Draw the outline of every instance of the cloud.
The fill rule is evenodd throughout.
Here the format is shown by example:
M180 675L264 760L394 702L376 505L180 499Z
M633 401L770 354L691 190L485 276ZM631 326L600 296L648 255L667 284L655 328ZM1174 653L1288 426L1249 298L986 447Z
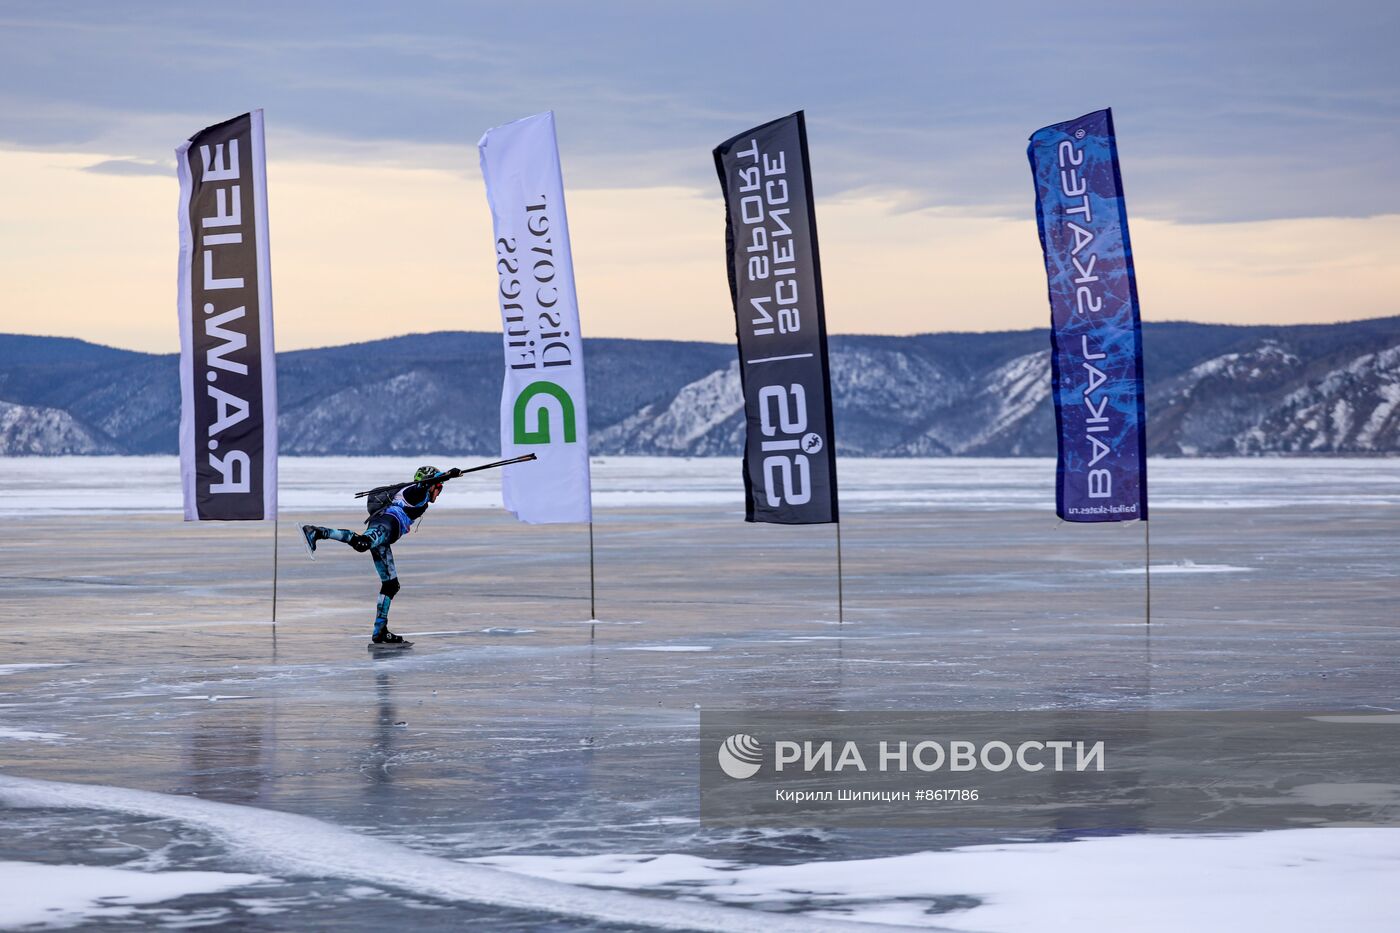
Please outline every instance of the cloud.
M133 159L110 159L82 167L81 171L99 174L123 176L151 176L174 177L176 169L174 162L164 163Z
M556 109L570 190L654 185L716 191L709 149L737 131L802 107L808 112L816 192L821 198L880 190L907 209L953 209L970 216L1021 218L1030 210L1031 184L1023 147L1035 128L1113 105L1132 216L1182 223L1224 223L1284 218L1373 215L1400 213L1400 178L1390 162L1400 143L1400 74L1391 63L1400 4L1320 5L1300 0L1229 4L1199 0L1130 4L1084 1L1069 16L1050 15L1031 1L959 6L891 0L852 16L817 16L795 3L634 4L500 5L486 15L473 5L427 1L407 6L256 0L211 10L139 2L107 5L54 1L39 19L0 21L0 144L65 152L126 153L153 162L198 128L258 106L267 110L270 159L358 159L418 168L470 167L476 139L485 128L544 109Z

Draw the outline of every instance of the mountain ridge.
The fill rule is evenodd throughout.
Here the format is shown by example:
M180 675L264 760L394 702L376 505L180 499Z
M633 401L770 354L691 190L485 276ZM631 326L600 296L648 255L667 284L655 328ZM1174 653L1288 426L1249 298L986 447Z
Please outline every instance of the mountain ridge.
M1400 316L1330 324L1244 325L1162 322L1143 325L1151 454L1168 456L1400 454ZM1048 456L1056 450L1050 393L1048 329L931 333L902 336L843 334L829 338L838 450L849 456ZM284 454L406 454L429 449L454 454L493 454L499 450L498 403L502 370L501 335L487 332L439 331L278 353L279 429ZM174 453L178 448L178 354L151 354L62 337L0 334L0 455ZM744 424L735 349L731 343L590 337L586 341L591 447L595 454L730 455L742 448Z

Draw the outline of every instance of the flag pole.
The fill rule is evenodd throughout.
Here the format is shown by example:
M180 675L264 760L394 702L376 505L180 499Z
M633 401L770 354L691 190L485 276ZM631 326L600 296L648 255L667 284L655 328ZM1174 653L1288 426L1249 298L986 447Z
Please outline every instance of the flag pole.
M278 518L275 514L274 519L274 567L272 593L272 624L275 635L277 605L278 563L279 523Z
M589 524L589 558L590 580L590 620L595 622L597 617L596 608L596 588L595 565L594 538L593 523L590 519Z
M1150 565L1150 522L1144 520L1145 548L1145 598L1146 624L1151 625L1151 588Z
M841 526L839 521L836 521L836 543L838 578L838 624L844 624L844 602L841 534Z

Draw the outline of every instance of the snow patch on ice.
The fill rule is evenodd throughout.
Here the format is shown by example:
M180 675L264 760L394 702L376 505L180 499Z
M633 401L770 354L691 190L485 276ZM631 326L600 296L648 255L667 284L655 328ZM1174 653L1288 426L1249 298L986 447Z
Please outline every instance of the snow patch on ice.
M285 913L290 909L285 902L267 898L235 898L234 902L245 909L252 916L270 916Z
M0 860L0 881L12 896L0 897L0 929L34 925L56 927L131 917L137 905L154 904L194 894L212 894L273 880L262 875L204 871L146 872L118 868L76 865L53 865Z
M1400 712L1390 714L1368 714L1362 715L1332 714L1307 717L1313 720L1321 722L1376 724L1387 725L1400 724Z
M611 620L590 619L586 620L560 620L560 624L601 625L637 625L644 624L649 620L621 620L615 619Z
M60 741L69 737L65 734L29 731L0 726L0 740L17 741L36 741L49 742Z
M181 700L203 700L211 702L226 700L247 699L256 698L252 695L185 695L183 696L176 696L172 699Z
M16 664L6 664L0 665L0 676L4 676L21 673L31 670L72 666L71 663L18 663Z
M434 856L305 816L213 801L107 786L54 782L0 775L0 802L12 807L88 809L176 820L220 838L246 860L260 862L279 875L338 879L396 888L437 899L478 903L629 925L657 928L752 933L850 930L851 926L810 916L792 917L672 899L642 898L630 893L601 891Z
M1263 832L1246 835L1144 835L1084 839L1070 842L985 845L883 858L784 865L752 865L680 854L615 854L577 857L497 856L473 861L569 883L705 896L725 903L813 911L806 915L974 931L1076 933L1085 930L1130 930L1140 933L1199 931L1268 930L1272 933L1313 933L1318 930L1389 931L1400 912L1400 889L1391 882L1400 868L1400 829L1323 828Z
M658 646L634 646L624 647L619 650L632 651L665 652L706 652L712 650L712 646L690 645L662 645Z
M1197 564L1189 559L1169 564L1161 564L1151 565L1152 575L1165 574L1238 573L1253 572L1253 568L1222 564ZM1146 572L1142 566L1107 571L1114 574L1134 574L1141 575Z

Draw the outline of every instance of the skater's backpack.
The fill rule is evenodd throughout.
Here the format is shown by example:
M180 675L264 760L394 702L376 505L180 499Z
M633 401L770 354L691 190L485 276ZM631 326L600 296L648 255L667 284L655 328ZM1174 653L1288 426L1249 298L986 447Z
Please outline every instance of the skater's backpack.
M368 514L372 516L391 505L397 493L408 484L397 483L371 489L365 495Z

